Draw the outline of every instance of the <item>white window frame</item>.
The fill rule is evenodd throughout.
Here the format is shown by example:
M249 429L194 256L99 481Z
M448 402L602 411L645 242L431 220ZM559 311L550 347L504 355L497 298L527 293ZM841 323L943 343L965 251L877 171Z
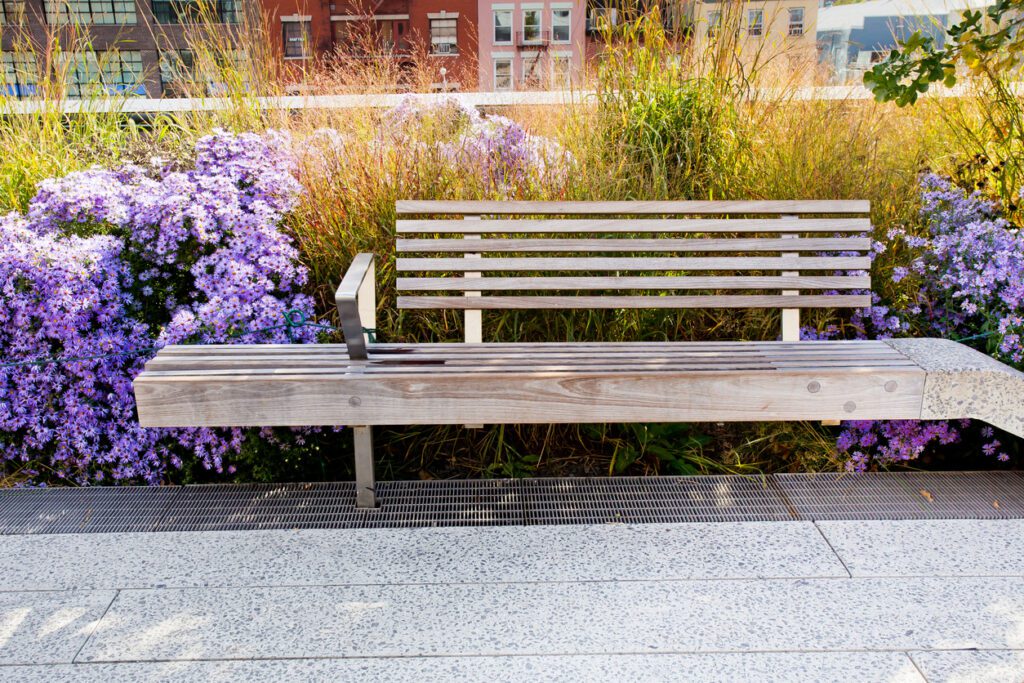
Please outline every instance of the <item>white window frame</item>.
M561 87L566 88L571 87L573 66L572 63L573 52L554 52L551 54L550 75L550 81L553 87ZM564 60L566 67L564 78L564 82L559 82L556 70L556 62Z
M788 10L788 30L787 34L794 37L803 36L805 31L805 7L790 7ZM799 12L799 21L794 21L794 13Z
M572 35L572 11L571 7L565 6L553 5L551 9L551 42L558 44L570 44ZM564 40L560 40L556 37L555 32L556 26L566 28L566 36ZM564 12L568 15L564 24L556 23L556 13Z
M296 15L280 18L282 29L282 44L283 48L282 55L285 60L304 60L312 58L313 52L312 22L310 16L305 16ZM288 44L297 42L287 37L287 28L298 25L301 35L300 41L302 48L302 55L288 55Z
M513 7L499 6L501 7L492 7L492 45L512 45L514 41L514 11ZM508 27L509 37L507 41L501 41L497 40L497 29L498 31L497 18L498 14L503 14L507 15L509 19L509 23Z
M749 9L747 16L747 32L749 36L760 37L764 35L764 9ZM757 23L753 22L755 17L757 17Z
M528 63L536 66L536 71L528 76L537 80L531 84L540 86L544 86L544 55L541 51L533 50L520 52L520 83L525 87L528 83L528 77L527 67Z
M718 10L710 11L707 16L707 35L710 39L716 36L721 27L722 19L722 13Z
M458 56L458 13L453 14L439 15L428 15L428 28L430 35L430 54L433 56ZM443 21L449 21L453 22L454 35L451 40L445 40L441 41L436 38L434 34L434 22L440 22ZM441 45L452 46L454 48L440 48Z
M538 6L523 6L521 13L521 22L523 38L523 44L541 44L543 41L543 8ZM528 39L526 34L527 28L526 19L527 13L535 13L538 21L536 29L537 34L535 39Z
M515 71L514 67L515 61L513 54L503 54L493 54L492 69L492 86L494 91L515 91ZM509 71L508 76L508 88L498 88L498 78L497 69L499 62L508 64Z

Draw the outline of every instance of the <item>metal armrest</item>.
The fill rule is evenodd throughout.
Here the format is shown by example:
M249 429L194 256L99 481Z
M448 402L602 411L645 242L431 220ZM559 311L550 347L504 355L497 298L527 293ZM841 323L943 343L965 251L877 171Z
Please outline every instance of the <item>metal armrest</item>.
M376 304L374 255L370 253L360 253L354 259L336 291L336 302L350 359L367 360L367 342L370 336L364 331L375 329L375 320Z

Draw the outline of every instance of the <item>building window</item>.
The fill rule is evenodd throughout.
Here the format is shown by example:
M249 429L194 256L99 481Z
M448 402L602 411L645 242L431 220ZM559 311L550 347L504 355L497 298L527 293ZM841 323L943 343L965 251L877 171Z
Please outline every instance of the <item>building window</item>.
M759 10L749 10L748 15L748 35L753 36L761 36L763 33L763 10L757 9Z
M288 59L304 59L310 56L311 35L310 30L311 21L282 21L284 57Z
M209 18L223 24L238 24L238 5L235 0L217 0L213 2L201 0L152 0L152 7L155 20L161 24L178 24L199 22Z
M528 53L522 55L522 76L521 81L524 86L531 87L539 87L543 82L541 67L540 53Z
M0 0L0 25L20 23L24 15L24 9L25 7L24 0Z
M789 8L788 13L789 18L788 27L788 35L793 36L802 36L804 32L804 8L800 7L796 8Z
M457 19L430 19L431 54L454 55L458 54L457 39Z
M707 36L712 37L716 36L721 24L721 11L713 11L708 13L707 26Z
M2 52L0 56L0 63L2 63L2 82L0 82L0 91L7 96L17 98L27 97L36 94L38 79L38 72L34 54L18 52Z
M494 59L494 89L497 91L512 91L513 85L512 60L508 58Z
M558 43L566 43L570 42L571 25L571 10L567 9L554 9L552 12L552 41Z
M569 88L571 79L571 57L557 55L552 57L552 86L558 88Z
M618 9L614 7L591 7L588 11L587 30L591 32L600 31L618 25Z
M513 15L512 10L494 10L493 14L494 34L494 44L512 44L512 19Z
M535 42L539 42L541 38L542 19L541 18L541 10L535 9L523 9L523 28L522 35L524 43Z
M161 93L170 96L187 96L191 94L191 88L195 80L195 62L193 52L189 50L169 50L159 52L159 66L161 81Z
M64 53L58 66L65 78L68 96L73 97L92 96L104 94L130 93L145 95L141 55L140 51L115 51L99 52L90 51L75 53Z
M43 0L47 23L52 25L65 24L89 24L108 25L137 24L135 0Z

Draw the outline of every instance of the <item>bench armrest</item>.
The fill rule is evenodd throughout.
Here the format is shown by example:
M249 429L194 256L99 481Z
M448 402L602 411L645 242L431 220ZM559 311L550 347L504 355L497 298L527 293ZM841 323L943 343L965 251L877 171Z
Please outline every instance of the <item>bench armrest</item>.
M367 348L368 334L364 331L375 329L376 300L374 255L370 253L360 253L355 257L336 291L336 303L350 359L367 360Z

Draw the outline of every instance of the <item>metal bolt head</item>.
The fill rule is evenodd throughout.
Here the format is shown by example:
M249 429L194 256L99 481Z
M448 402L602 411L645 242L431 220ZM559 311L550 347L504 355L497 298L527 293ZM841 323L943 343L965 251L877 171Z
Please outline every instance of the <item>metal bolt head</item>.
M807 390L811 393L818 393L821 388L820 382L816 381L811 381L807 386Z
M844 404L844 409L847 413L851 413L855 411L856 407L856 403L852 401L849 401Z
M356 396L351 396L348 401L351 406L356 407L360 406L362 402L360 397Z
M884 390L890 393L894 392L898 387L898 382L893 380L889 380L884 385Z

